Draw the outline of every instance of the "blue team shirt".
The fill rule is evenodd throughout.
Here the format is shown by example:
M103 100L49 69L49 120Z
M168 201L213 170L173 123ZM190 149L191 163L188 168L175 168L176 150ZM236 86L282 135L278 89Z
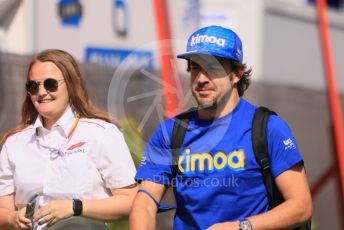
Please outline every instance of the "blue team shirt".
M138 181L147 180L166 185L173 184L177 207L174 223L174 229L205 229L216 223L239 220L268 211L268 200L259 165L256 162L252 147L251 136L251 124L256 107L245 100L241 98L238 104L232 113L213 121L199 119L197 112L192 115L181 149L178 161L178 172L176 178L172 178L172 163L171 138L175 119L169 119L160 124L148 143L135 179ZM272 173L275 177L298 163L303 163L295 140L287 124L279 117L274 115L269 117L268 126L268 147Z

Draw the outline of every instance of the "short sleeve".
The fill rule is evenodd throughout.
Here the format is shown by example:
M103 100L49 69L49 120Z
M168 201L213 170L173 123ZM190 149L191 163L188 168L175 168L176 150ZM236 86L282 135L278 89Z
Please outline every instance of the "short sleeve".
M1 150L0 157L0 196L8 195L14 192L14 188L13 171L13 167L12 167L8 157L8 152L6 144L4 144Z
M275 177L299 163L303 164L303 160L298 147L295 139L289 127L285 121L277 116L273 115L269 117L268 126L268 145L271 164L271 168L273 176Z
M169 185L171 180L172 174L172 155L170 139L172 131L173 126L173 122L171 120L167 120L159 125L149 141L144 152L138 171L135 177L136 181L140 182L144 180L166 185Z
M103 179L105 182L105 186L109 189L113 189L125 187L135 183L134 176L135 178L136 169L128 147L126 143L123 135L116 126L111 124L110 126L106 127L105 132L100 139L100 148L99 157L97 157L96 162L97 167L101 174Z

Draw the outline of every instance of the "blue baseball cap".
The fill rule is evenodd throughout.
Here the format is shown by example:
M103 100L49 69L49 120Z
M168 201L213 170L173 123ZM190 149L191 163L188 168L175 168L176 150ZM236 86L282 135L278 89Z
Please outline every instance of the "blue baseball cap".
M194 32L189 38L187 44L187 52L182 54L177 55L178 58L189 59L193 55L209 55L233 60L242 63L243 59L242 43L238 35L233 31L229 29L219 26L212 25L207 27L202 28Z

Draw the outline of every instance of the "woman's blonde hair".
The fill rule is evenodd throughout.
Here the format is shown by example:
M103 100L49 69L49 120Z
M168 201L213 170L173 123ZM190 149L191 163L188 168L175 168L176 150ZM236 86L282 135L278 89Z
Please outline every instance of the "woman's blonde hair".
M27 74L27 78L29 78L29 74L32 67L36 62L51 62L55 64L63 74L67 88L69 96L69 103L81 117L90 118L95 118L103 120L109 122L113 122L111 116L107 113L99 109L93 105L88 95L86 88L85 83L82 77L78 66L74 58L68 53L64 51L55 49L49 49L41 52L36 55L31 62L28 69ZM26 97L22 106L21 113L21 120L18 125L14 128L5 133L0 143L4 143L5 140L10 136L21 131L30 125L34 123L38 115L38 113L33 104L28 93Z

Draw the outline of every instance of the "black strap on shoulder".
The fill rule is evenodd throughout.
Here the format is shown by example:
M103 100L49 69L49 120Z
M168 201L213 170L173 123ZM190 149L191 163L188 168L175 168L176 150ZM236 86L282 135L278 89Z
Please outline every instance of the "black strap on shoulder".
M277 201L273 198L275 197L274 192L274 180L271 173L270 168L270 163L268 155L268 146L266 134L267 123L270 115L272 114L277 115L276 113L264 107L258 107L255 112L252 124L252 141L253 149L255 156L256 160L260 166L262 172L264 183L266 187L268 196L269 205L269 209L271 209L278 205Z
M268 153L268 144L266 132L267 128L267 123L270 115L278 115L273 111L272 111L267 108L263 107L258 107L255 112L252 124L252 143L255 156L256 160L260 166L262 173L264 182L267 192L269 204L269 209L274 208L282 202L282 198L280 193L276 185L271 173L270 164ZM294 230L311 230L311 218L308 221L293 229Z
M196 110L194 109L196 108L191 108L191 109L176 116L174 125L172 133L171 144L173 156L172 164L173 166L173 176L174 178L178 170L178 158L180 150L180 148L183 142L188 125L190 119L192 115L192 111Z

